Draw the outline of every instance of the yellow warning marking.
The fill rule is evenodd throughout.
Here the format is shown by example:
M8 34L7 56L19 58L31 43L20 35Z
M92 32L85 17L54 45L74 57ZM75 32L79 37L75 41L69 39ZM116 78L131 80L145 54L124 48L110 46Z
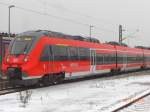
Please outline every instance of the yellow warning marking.
M69 45L63 44L57 44L55 45L62 46L67 46Z

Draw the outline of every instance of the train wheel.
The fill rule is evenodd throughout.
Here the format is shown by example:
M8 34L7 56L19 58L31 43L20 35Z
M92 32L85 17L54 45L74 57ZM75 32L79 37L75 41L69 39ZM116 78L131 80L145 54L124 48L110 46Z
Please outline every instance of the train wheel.
M111 69L110 75L113 76L115 74L115 70L113 69Z
M65 72L62 72L59 76L58 80L59 80L60 83L64 81L65 77Z
M56 84L60 83L64 81L64 72L61 73L53 75L53 79L52 83L55 84Z
M48 86L52 84L56 84L61 83L64 79L64 74L65 74L63 71L62 73L54 74L45 75L41 80L40 83L45 86Z
M45 86L49 86L51 84L50 81L50 76L48 75L46 75L42 78L41 83L41 84Z
M143 70L147 68L145 66L141 66L142 71Z
M121 69L119 68L115 70L115 75L119 75L121 73Z
M118 74L118 69L111 69L111 75L113 76Z

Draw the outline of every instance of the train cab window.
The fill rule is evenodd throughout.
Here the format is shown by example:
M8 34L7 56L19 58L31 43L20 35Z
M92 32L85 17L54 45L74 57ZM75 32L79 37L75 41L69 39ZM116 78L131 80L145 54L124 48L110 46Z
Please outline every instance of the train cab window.
M61 61L68 60L68 50L66 49L69 49L65 46L50 46L52 47L52 51L54 56L54 60L57 61Z
M18 55L19 54L27 54L31 48L32 44L34 40L35 39L31 36L20 36L16 37L13 41L13 42L9 51L10 54Z
M47 45L45 46L44 47L41 54L40 61L47 61L51 60L52 56L50 54L50 47Z
M69 47L70 60L79 60L78 48L73 47Z
M85 48L79 48L80 61L81 60L89 60L90 56L90 52L89 49Z

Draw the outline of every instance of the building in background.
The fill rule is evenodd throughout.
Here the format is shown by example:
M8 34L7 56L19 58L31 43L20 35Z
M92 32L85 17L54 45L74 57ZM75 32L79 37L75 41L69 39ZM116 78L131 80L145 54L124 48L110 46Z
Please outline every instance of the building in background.
M8 34L9 33L0 32L0 80L1 78L1 73L2 61L6 51L8 48L8 46L10 42L15 36L15 34L10 34L10 38Z

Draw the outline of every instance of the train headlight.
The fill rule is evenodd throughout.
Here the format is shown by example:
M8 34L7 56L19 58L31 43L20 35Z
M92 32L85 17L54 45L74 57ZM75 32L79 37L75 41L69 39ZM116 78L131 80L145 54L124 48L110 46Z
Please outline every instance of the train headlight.
M9 62L9 54L6 58L6 62Z
M28 60L28 56L25 56L24 61L25 62L29 61Z

